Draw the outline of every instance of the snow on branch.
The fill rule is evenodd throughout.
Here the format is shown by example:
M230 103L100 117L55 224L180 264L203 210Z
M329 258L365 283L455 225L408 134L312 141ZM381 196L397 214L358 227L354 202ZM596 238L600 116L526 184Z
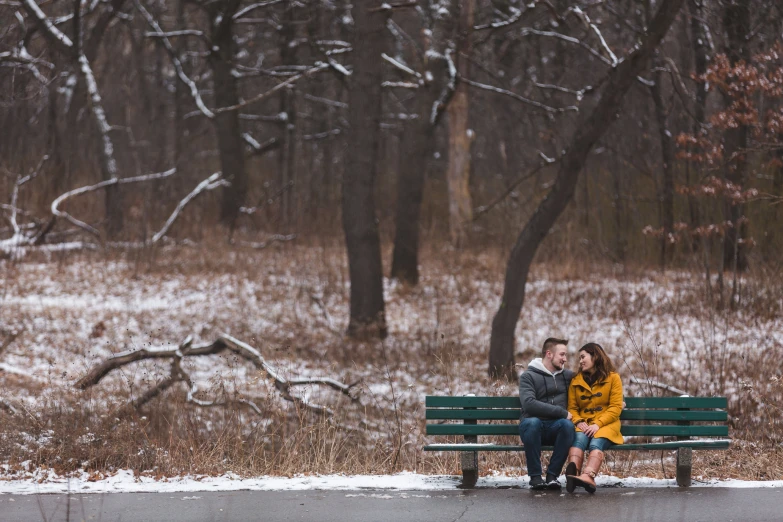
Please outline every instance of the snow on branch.
M488 29L497 29L509 26L515 23L520 20L522 15L523 11L519 9L512 6L508 6L511 13L509 17L503 20L497 20L486 24L474 26L474 30L478 31Z
M180 30L163 32L149 31L144 33L145 37L164 38L168 38L186 36L195 36L207 40L206 36L202 31L198 30L193 30L187 29L185 30Z
M186 205L203 192L215 189L229 184L225 179L221 179L221 172L216 172L209 177L198 184L186 197L181 200L164 225L151 239L152 244L158 242L168 231Z
M554 90L574 95L576 97L577 101L581 101L583 99L585 92L591 91L592 87L588 86L583 89L579 90L575 90L552 84L543 84L536 82L532 82L535 86L541 89L547 89Z
M385 88L396 88L413 89L417 89L421 86L417 83L407 82L383 81L381 86Z
M90 102L91 112L98 128L102 145L99 149L99 154L104 172L104 176L109 179L116 178L118 174L116 161L114 157L114 148L110 135L111 127L108 123L102 101L92 69L85 55L81 52L78 57L78 61L82 75L86 83L88 94L88 98Z
M422 78L421 74L417 72L405 65L399 61L391 57L385 53L380 54L384 60L391 64L398 69L406 73L417 77L418 78Z
M67 212L60 209L59 207L65 200L78 195L97 190L114 185L125 184L162 179L171 176L176 172L176 167L163 172L133 177L127 178L114 178L100 182L96 184L75 189L67 192L61 195L54 200L51 205L51 211L53 216L65 219L79 228L97 237L101 236L97 229L79 220L72 216Z
M23 4L27 12L34 18L35 18L43 30L44 35L59 48L60 51L67 51L73 48L73 43L69 37L59 30L39 7L34 0L24 0Z
M615 67L619 63L616 56L609 47L598 27L591 21L588 15L577 6L575 6L571 11L583 22L585 26L593 30L593 31L597 36L604 50L609 57L612 67Z
M206 401L195 398L198 387L181 368L181 360L186 357L215 355L228 350L250 363L270 380L281 397L286 400L319 414L330 416L335 412L324 406L314 404L299 396L292 394L292 387L311 385L324 386L339 392L357 403L358 398L353 391L358 383L346 384L328 377L318 377L287 380L279 370L268 362L256 348L226 333L222 333L213 343L193 347L190 336L178 347L149 347L118 353L101 362L74 384L79 389L84 390L97 384L111 372L138 361L154 359L171 359L172 364L169 378L159 383L130 404L130 408L136 409L164 392L178 382L186 382L188 386L187 401L196 405L205 407L229 405L233 402L243 404L260 414L260 409L251 401L244 399L236 401Z
M257 9L267 7L276 4L281 3L285 0L266 0L268 1L254 3L238 11L233 15L233 19L236 20L245 16L251 12Z
M457 74L457 70L452 57L453 49L449 48L442 55L431 49L427 53L433 58L443 58L447 63L447 67L449 76L449 80L444 87L438 99L433 104L430 116L430 123L434 126L437 122L440 115L447 106L456 89Z
M579 39L556 32L539 30L525 26L520 33L521 36L533 35L545 37L550 37L562 40L573 44L578 45L588 51L592 55L607 65L612 65L612 62L592 47Z
M273 137L263 143L259 142L248 133L247 132L242 134L243 139L250 147L254 155L261 155L269 151L280 147L280 141Z
M462 81L469 85L474 87L508 96L518 101L522 102L550 113L560 113L572 111L578 112L579 108L575 106L557 107L552 107L536 101L532 100L510 91L498 87L480 83L465 78L461 78Z
M191 95L200 111L208 118L214 118L214 114L206 106L201 97L197 85L185 73L181 63L174 48L169 40L167 36L159 36L159 40L169 54L170 58L180 80L189 88ZM137 9L142 15L157 35L161 35L165 34L161 27L151 14L145 9L139 0L133 0Z

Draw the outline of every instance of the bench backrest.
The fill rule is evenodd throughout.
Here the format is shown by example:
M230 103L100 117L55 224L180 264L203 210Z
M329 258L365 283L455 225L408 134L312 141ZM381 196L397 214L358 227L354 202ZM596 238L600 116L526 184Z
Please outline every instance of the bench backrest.
M625 397L626 406L621 415L621 431L624 436L672 436L683 438L711 436L728 437L727 414L727 399L723 397ZM519 421L521 410L518 397L438 396L427 396L425 402L427 420L440 422L426 424L426 435L513 435L518 436L518 423L480 423L480 421ZM460 423L445 423L441 421L463 421ZM705 422L722 424L704 425Z

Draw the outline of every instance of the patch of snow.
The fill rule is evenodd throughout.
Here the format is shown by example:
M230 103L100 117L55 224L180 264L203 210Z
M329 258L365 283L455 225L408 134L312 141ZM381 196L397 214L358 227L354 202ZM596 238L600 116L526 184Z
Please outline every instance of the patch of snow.
M240 490L263 491L341 490L352 491L442 491L455 489L460 482L460 477L445 475L428 475L406 472L390 475L296 475L292 477L278 477L266 476L242 479L231 473L219 477L187 476L158 481L149 477L135 477L132 470L122 470L102 480L91 480L86 471L72 477L60 476L52 472L44 472L23 480L0 480L0 494L19 495L53 493L161 493ZM610 476L599 476L596 481L599 487L643 488L654 487L677 487L674 479L658 479L642 477L620 478ZM714 480L703 482L695 480L692 487L771 488L783 487L783 480L770 481ZM525 487L530 479L527 475L513 476L496 474L479 478L477 487L494 488L520 486ZM345 497L367 497L385 499L396 498L387 493L357 493ZM186 496L180 500L199 500L199 496ZM427 497L431 495L411 495Z

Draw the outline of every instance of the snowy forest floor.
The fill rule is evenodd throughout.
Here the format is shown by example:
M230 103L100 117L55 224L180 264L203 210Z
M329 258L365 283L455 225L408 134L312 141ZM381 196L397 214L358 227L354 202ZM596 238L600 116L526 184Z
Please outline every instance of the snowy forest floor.
M501 296L505 254L489 250L463 253L433 249L423 254L421 284L412 288L385 279L389 336L384 342L358 343L345 340L349 290L344 251L340 246L287 243L259 251L222 245L165 247L153 253L56 253L0 263L0 395L17 413L0 410L0 474L4 479L39 477L42 471L100 478L126 469L141 477L291 475L317 473L375 474L407 471L429 474L459 474L456 454L423 453L423 398L428 394L517 395L516 383L491 381L486 372L491 321ZM575 368L577 348L589 340L601 343L611 355L623 379L626 396L667 394L662 389L631 383L633 377L661 382L697 395L729 396L731 450L694 452L694 476L713 479L769 480L783 478L783 383L783 288L780 279L758 271L742 278L739 309L720 311L707 302L703 274L684 271L633 271L589 265L534 266L517 332L517 360L522 370L548 336L571 338L569 366ZM134 413L120 416L120 409L170 375L169 361L141 361L115 371L86 391L76 390L75 382L106 357L127 350L178 345L191 334L197 343L211 343L222 331L256 348L281 376L289 380L322 376L357 385L358 401L319 385L297 387L298 398L332 408L336 415L326 418L283 399L265 375L232 353L184 359L182 367L199 387L198 400L233 401L231 406L204 408L188 402L185 383L175 385ZM613 476L670 479L675 475L673 452L623 452L610 455L604 472ZM482 453L481 473L525 473L523 454ZM258 411L235 402L252 397Z

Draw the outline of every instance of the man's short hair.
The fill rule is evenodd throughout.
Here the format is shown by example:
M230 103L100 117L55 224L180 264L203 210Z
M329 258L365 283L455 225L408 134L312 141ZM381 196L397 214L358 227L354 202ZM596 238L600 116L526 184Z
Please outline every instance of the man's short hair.
M552 338L547 338L544 343L541 354L545 358L547 351L553 351L554 347L561 344L566 345L568 344L568 340L564 339Z

